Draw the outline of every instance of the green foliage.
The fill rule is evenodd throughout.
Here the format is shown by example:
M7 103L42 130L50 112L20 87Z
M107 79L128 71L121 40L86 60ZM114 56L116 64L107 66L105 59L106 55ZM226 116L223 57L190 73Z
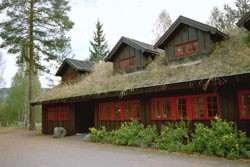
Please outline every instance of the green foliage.
M218 7L214 7L211 13L209 24L210 24L215 27L222 31L235 27L236 22L245 14L250 10L250 5L249 0L236 0L235 3L235 7L232 8L232 7L227 4L224 4L223 9L224 10L220 10Z
M98 131L97 129L93 127L94 128L89 128L91 136L91 140L98 143L108 143L108 139L110 134L111 133L107 132L105 127L101 127Z
M206 127L202 124L196 124L195 132L192 135L192 143L195 152L198 152L207 155L215 155L229 158L230 159L236 159L241 157L245 157L246 152L246 148L245 146L247 142L246 134L240 131L237 131L235 124L232 122L223 121L220 117L215 119L217 120L211 121L211 128Z
M151 146L153 142L154 143L155 142L158 136L157 131L157 129L155 125L151 126L153 125L148 125L146 128L139 132L139 136L141 140L140 147L146 148Z
M157 140L158 148L170 151L181 151L183 145L189 141L189 137L188 135L189 131L188 127L184 121L181 121L181 122L173 124L169 123L167 126L162 124L161 131L159 138Z
M91 47L93 48L89 48L90 54L90 61L93 61L98 62L104 59L107 55L109 51L108 49L108 45L105 39L105 35L103 34L102 25L98 18L96 25L96 32L94 32L94 34L93 41L90 41Z
M46 62L52 60L60 60L64 59L64 57L69 55L71 49L70 44L70 38L66 38L66 32L73 28L74 23L70 20L66 13L70 11L69 1L65 0L18 0L3 0L0 4L0 14L3 14L6 18L1 20L0 25L1 30L0 32L0 36L3 40L0 46L2 48L7 48L9 54L18 54L17 62L20 64L29 61L29 54L22 54L24 48L32 49L34 53L34 61L35 69L43 70L44 68L42 61Z
M112 143L116 145L124 145L135 146L139 146L140 142L140 137L139 135L141 131L143 131L144 128L142 124L135 120L130 121L132 122L125 122L121 124L121 127L114 131L113 132Z
M152 146L152 144L156 142L157 148L169 151L177 151L189 153L197 152L202 154L209 155L214 155L231 159L237 159L246 156L246 151L247 147L250 147L250 139L246 139L246 134L242 132L237 130L235 125L231 122L224 121L220 118L216 117L216 121L211 121L211 128L208 127L201 123L195 124L195 129L194 133L191 133L192 138L191 142L190 139L189 122L180 121L174 124L170 123L167 125L162 125L161 131L158 136L156 125L150 125L144 128L142 124L135 120L133 120L130 122L126 122L122 123L120 128L111 132L107 132L105 127L103 127L98 130L94 128L90 128L91 138L92 141L100 143L111 143L117 145L121 145L138 146L146 148Z
M1 124L6 126L14 124L19 124L27 126L28 122L29 98L28 100L28 78L27 73L24 66L20 66L22 67L19 67L18 71L15 75L12 80L11 88L10 88L8 93L9 95L7 99L6 100L6 104L4 109L2 112ZM40 95L41 91L41 85L39 79L37 75L35 75L34 78L34 95L36 96ZM41 107L36 107L35 111L37 115L37 121L41 123Z

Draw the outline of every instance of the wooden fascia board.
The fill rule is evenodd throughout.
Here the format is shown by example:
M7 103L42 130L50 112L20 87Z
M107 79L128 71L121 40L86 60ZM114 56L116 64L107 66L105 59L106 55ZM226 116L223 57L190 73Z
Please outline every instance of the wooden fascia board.
M226 37L227 36L223 33L219 31L215 28L205 24L199 22L182 16L180 16L170 27L165 33L156 43L154 46L154 48L158 48L163 49L165 48L161 45L165 44L168 39L173 33L181 24L185 24L192 27L199 29L206 32L211 32L209 33L214 34L216 33L223 36L224 37Z

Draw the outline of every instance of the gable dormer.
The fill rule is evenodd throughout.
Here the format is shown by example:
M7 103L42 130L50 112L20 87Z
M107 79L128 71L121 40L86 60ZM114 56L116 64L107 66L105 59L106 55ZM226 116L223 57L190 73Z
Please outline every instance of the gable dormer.
M68 83L72 83L77 81L84 76L85 76L91 72L94 71L94 63L89 61L84 61L73 59L66 58L62 64L59 68L56 74L56 76L61 76L62 80L62 82Z
M153 46L136 40L125 37L121 37L117 44L114 47L105 59L105 61L113 62L113 67L114 73L129 73L139 71L146 67L146 66L150 61L150 60L155 58L155 56L159 54L158 50L153 48Z
M176 60L191 59L196 57L200 55L206 55L211 53L214 43L218 42L228 37L223 33L219 31L215 28L205 24L196 21L182 16L179 17L156 43L153 47L163 49L165 50L165 55L166 59L170 62Z
M238 21L237 26L240 27L245 27L249 32L250 30L250 11L247 13Z

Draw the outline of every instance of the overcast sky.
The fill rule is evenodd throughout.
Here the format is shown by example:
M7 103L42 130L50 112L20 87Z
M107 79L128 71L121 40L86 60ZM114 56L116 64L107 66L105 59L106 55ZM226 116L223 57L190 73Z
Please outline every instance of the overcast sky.
M210 14L213 7L216 6L222 9L224 4L234 5L235 0L209 0L205 1L201 0L188 0L190 1L182 0L70 0L71 12L69 13L70 19L74 21L75 25L73 29L68 34L71 38L71 44L75 58L83 60L89 57L89 48L90 46L89 41L93 39L93 32L95 29L95 24L98 18L103 24L104 33L110 49L117 43L121 36L124 36L148 43L152 42L154 38L152 31L155 22L159 13L163 10L167 10L173 22L177 19L179 15L182 15L201 22L206 23L209 19ZM17 70L15 63L15 56L11 55L8 55L2 50L6 64L6 67L4 73L5 87L10 87L11 83L11 79L15 74ZM47 82L42 78L42 86L47 87Z

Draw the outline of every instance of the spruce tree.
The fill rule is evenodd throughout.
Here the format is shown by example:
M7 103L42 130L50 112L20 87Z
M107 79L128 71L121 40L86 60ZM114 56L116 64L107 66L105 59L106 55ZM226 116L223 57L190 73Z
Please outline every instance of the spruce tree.
M107 55L109 51L107 42L105 38L102 27L104 26L102 25L98 18L96 25L96 31L94 33L93 41L90 41L90 44L92 48L89 48L90 54L90 61L98 62L103 60Z
M70 11L69 1L65 0L2 0L0 3L0 14L3 14L4 19L0 22L0 36L3 40L0 47L8 49L8 53L18 55L17 59L17 63L21 65L28 61L29 65L29 101L33 101L33 79L34 73L38 70L48 70L44 64L44 62L48 62L54 60L61 60L63 56L68 55L64 53L70 51L70 38L66 37L66 32L73 28L73 23L66 14ZM30 106L30 131L35 129L35 114L32 106ZM22 54L28 52L28 54Z

